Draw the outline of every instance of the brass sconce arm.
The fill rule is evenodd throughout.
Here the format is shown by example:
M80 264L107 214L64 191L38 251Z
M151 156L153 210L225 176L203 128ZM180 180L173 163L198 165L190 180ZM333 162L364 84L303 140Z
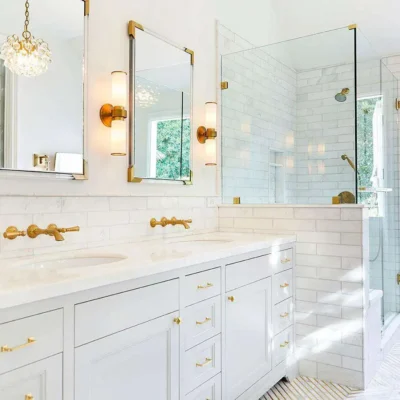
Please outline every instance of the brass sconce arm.
M60 234L62 233L71 232L76 232L80 231L80 227L79 226L68 228L58 228L56 224L51 224L46 228L48 229L42 229L40 228L36 225L30 225L28 228L27 233L30 238L34 239L41 235L45 235L54 237L56 241L64 241L64 237Z
M190 225L188 224L192 223L192 219L184 220L180 220L175 217L171 218L170 220L165 217L164 217L159 221L158 221L154 218L151 219L150 224L151 227L154 228L157 226L167 227L165 226L170 225L174 226L177 225L181 225L185 227L185 229L190 229Z
M217 135L217 133L216 129L211 128L207 128L203 126L200 126L197 131L197 135L198 141L202 144L204 144L205 143L207 139L216 139Z

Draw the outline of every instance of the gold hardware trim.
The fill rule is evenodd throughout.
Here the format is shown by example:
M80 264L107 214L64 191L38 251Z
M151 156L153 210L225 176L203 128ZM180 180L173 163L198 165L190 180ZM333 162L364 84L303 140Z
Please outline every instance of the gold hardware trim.
M188 181L183 181L184 185L190 186L193 185L193 172L194 171L190 170L190 180Z
M281 259L281 264L286 264L291 262L291 259L287 258L286 258L282 260Z
M128 24L128 35L134 38L136 37L136 29L138 29L142 31L144 31L144 29L143 25L140 24L135 21L131 20Z
M234 296L229 296L228 299L230 302L235 302L236 300Z
M282 314L280 314L281 319L282 318L286 318L290 315L288 314L290 313L286 312Z
M204 321L198 322L200 321L196 321L196 325L203 325L213 320L211 319L213 318L206 317Z
M100 118L102 122L106 127L111 128L112 126L112 121L115 120L125 120L127 117L127 113L126 109L122 106L114 106L110 104L105 104L101 107L100 112Z
M84 4L84 16L88 16L90 13L90 0L83 0Z
M332 204L333 204L335 205L340 204L340 197L338 196L333 196L332 199Z
M397 284L400 285L400 274L397 274Z
M218 135L216 129L212 128L207 128L203 126L200 126L197 131L197 138L199 142L199 143L203 144L209 139L216 139L216 138Z
M58 228L57 225L53 224L49 224L47 228L48 229L42 229L37 226L38 225L33 224L28 227L27 233L28 235L31 239L34 239L41 235L45 235L49 236L54 237L56 241L64 241L64 237L60 234L62 233L73 232L79 232L81 227L77 226L76 226L68 228Z
M43 167L46 166L46 161L47 163L49 159L48 155L44 155L34 154L33 157L33 165L34 167L39 166Z
M221 81L221 90L225 90L229 88L229 83L227 81L223 81L222 83Z
M395 104L396 110L400 110L400 99L396 99L396 103Z
M233 203L234 205L238 205L241 204L241 198L239 197L234 197L233 199Z
M0 350L0 352L13 352L24 348L34 344L36 342L35 338L31 337L29 337L26 343L16 346L11 348L6 345L1 347Z
M195 58L194 54L194 51L187 48L185 48L184 51L189 54L190 54L191 58L191 65L194 65L194 59L195 61L194 56Z
M279 346L282 348L288 347L287 346L291 343L289 341L285 341L284 343Z
M357 24L352 24L348 26L348 29L351 30L357 29Z
M201 290L202 289L206 289L210 288L214 286L212 283L208 283L205 285L199 285L198 284L197 289Z
M17 227L13 226L9 226L3 234L3 236L5 239L14 240L18 237L22 237L26 236L27 232L25 231L19 231Z
M29 394L25 395L25 400L34 400L34 396L32 394Z
M143 179L138 177L135 177L135 168L134 166L130 166L128 169L128 176L127 178L129 183L141 183Z
M279 286L282 288L286 288L290 286L289 283L285 283L282 285Z
M182 318L180 317L176 317L178 318L174 318L173 322L174 320L174 324L175 322L177 325L181 325L182 321Z
M88 164L87 160L83 160L83 174L73 174L73 178L76 180L88 180Z
M174 226L177 225L181 225L185 227L185 229L190 229L190 225L188 224L192 223L192 219L184 220L180 220L175 217L171 218L170 220L165 217L164 217L159 221L158 221L154 218L153 217L150 221L150 225L153 229L157 226L167 227L165 226L170 225Z
M196 363L196 367L203 367L209 364L213 361L211 358L206 358L206 361L203 363Z

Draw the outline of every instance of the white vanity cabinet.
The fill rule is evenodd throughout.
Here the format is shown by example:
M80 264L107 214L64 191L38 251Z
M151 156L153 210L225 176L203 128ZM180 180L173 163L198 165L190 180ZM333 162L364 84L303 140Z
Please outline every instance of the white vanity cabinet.
M75 350L75 400L106 400L115 399L166 400L179 400L179 327L173 320L178 317L178 313L174 313L137 326L85 345Z

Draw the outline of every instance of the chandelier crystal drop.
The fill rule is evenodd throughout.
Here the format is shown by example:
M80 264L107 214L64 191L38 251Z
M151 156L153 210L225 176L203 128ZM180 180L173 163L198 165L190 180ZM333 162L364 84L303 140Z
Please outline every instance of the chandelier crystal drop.
M1 55L5 62L4 61L5 66L18 75L29 77L33 77L38 76L47 71L50 63L52 54L47 43L41 39L35 39L29 30L29 0L26 0L25 5L26 10L25 13L25 22L24 31L21 38L14 34L7 38L1 49Z
M136 80L135 96L135 100L140 108L148 108L152 106L158 102L160 94L159 89L155 86L149 83L145 83L137 81Z

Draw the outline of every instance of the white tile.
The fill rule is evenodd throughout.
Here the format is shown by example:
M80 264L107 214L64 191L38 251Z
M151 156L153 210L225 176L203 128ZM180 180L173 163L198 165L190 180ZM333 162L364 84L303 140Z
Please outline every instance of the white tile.
M125 211L112 211L108 212L88 212L88 226L113 226L118 225L129 224L130 219L129 212Z
M62 212L74 212L97 211L109 211L110 207L109 197L64 197L62 200ZM48 209L47 212L51 212Z
M304 266L309 266L321 268L341 268L341 257L330 256L316 255L312 255L296 254L296 264Z
M339 220L341 216L340 209L328 208L295 208L295 218L297 219L316 220L314 219L331 220Z
M129 210L127 211L142 209L142 210L147 208L147 198L143 197L112 197L108 200L110 200L110 210L114 211ZM90 211L94 211L96 210L92 210Z
M342 208L341 211L341 219L344 220L349 220L360 221L362 218L362 209L360 208L353 209L349 208Z
M24 214L45 213L43 212L52 213L57 213L61 212L62 201L61 197L39 197L9 196L0 197L0 214Z
M363 374L360 372L351 371L347 369L321 363L318 363L317 367L318 371L318 379L328 381L332 381L332 378L334 378L335 382L352 387L363 387Z
M273 228L272 220L266 219L243 218L242 218L236 218L234 221L234 227L236 228L243 229L267 229L269 230Z
M287 230L291 232L298 231L315 231L315 221L297 220L296 220L295 220L273 219L273 228L279 230Z
M302 376L317 378L317 362L313 361L304 360L300 360L299 363L299 374Z
M314 267L308 267L296 266L295 271L297 277L313 278L317 278L317 269Z
M316 302L317 300L317 292L314 290L307 290L296 288L296 300L306 301L311 302Z
M341 288L340 282L325 280L298 277L296 280L296 286L300 289L315 290L319 291L332 292L340 292Z
M349 232L358 233L362 232L362 225L361 221L327 221L318 220L316 223L316 230L324 232L338 232L340 233L345 232Z
M343 359L343 365L342 363L343 368L351 369L351 370L363 372L363 362L362 360L350 357L343 356L342 361Z
M340 233L322 232L297 232L297 239L298 243L325 243L340 244Z
M350 257L356 258L362 256L362 250L361 246L333 245L335 244L317 244L317 255L333 256Z
M175 209L179 207L179 199L176 197L149 197L147 201L147 208L150 209L163 210L167 210L172 208L176 208Z
M344 245L350 245L361 246L362 244L362 234L360 233L341 233L341 244Z
M223 208L219 208L219 216L222 218L227 218L231 217L238 218L245 218L252 217L253 212L253 208L237 207L238 208L232 207L233 208L221 207Z
M317 251L317 245L314 243L297 243L296 246L296 254L313 254L315 255Z

